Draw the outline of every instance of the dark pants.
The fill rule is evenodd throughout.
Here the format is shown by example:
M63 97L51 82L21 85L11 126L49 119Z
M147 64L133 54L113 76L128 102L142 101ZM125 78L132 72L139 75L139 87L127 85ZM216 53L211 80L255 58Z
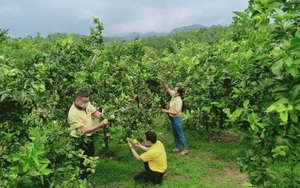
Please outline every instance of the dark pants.
M93 157L95 154L94 143L93 134L92 136L84 138L74 138L76 139L75 144L76 142L76 150L82 149L84 152L84 154L90 157ZM80 179L86 179L90 172L87 172L87 167L83 164L84 160L84 159L81 158L80 161L80 167L82 171L82 173L80 177Z
M148 162L144 162L145 170L137 174L134 178L135 181L138 182L146 183L150 182L154 184L161 184L162 182L162 178L164 174L164 173L155 172L150 169L149 166Z

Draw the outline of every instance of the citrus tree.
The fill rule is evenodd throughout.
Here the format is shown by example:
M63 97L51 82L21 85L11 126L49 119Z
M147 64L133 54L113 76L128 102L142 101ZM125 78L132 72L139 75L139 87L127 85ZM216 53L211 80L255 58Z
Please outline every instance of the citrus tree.
M69 134L67 118L68 110L74 99L75 93L80 89L87 89L91 96L91 101L97 108L105 110L105 115L98 120L108 119L107 127L102 131L95 133L104 151L109 150L109 139L118 139L121 144L135 138L142 140L143 132L152 128L155 123L165 123L167 119L160 111L162 103L166 103L169 99L157 77L164 78L170 87L184 87L184 111L183 116L184 124L187 128L198 131L206 131L217 137L225 130L236 131L241 139L252 143L252 148L238 159L241 170L249 173L250 185L296 187L300 184L295 172L299 164L299 130L298 126L299 106L299 50L300 46L299 15L299 2L295 0L249 0L249 7L243 12L235 12L234 23L224 30L223 36L218 35L216 40L204 40L199 30L193 33L164 38L162 46L144 40L136 39L129 42L121 42L113 41L108 44L103 44L102 32L104 25L96 18L92 18L96 27L90 27L90 36L83 37L80 43L75 42L71 35L51 43L39 36L22 39L12 39L7 36L7 30L0 30L0 106L0 124L1 130L0 165L1 186L37 187L66 184L79 187L87 183L76 179L81 173L78 167L79 158L84 158L90 170L94 171L97 159L75 151ZM272 169L273 165L281 161L290 164L290 173L280 174Z

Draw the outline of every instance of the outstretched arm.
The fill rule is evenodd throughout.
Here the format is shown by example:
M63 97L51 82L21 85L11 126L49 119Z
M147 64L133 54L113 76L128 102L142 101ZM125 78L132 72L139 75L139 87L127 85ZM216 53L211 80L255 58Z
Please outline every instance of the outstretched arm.
M144 146L138 142L138 143L134 145L145 151L147 151L151 148Z
M141 158L139 154L138 154L132 146L132 145L128 140L128 146L131 151L133 155L137 160L141 160Z
M165 90L169 92L170 90L169 86L167 84L163 79L159 78L163 85L165 89Z

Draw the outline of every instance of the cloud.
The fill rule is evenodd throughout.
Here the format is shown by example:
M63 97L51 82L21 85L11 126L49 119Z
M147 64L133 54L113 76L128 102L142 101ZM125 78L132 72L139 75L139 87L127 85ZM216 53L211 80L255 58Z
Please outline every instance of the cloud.
M1 2L0 13L0 17L1 29L9 29L9 35L13 37L19 37L34 36L39 32L43 37L56 32L63 33L89 34L89 27L94 27L92 17L97 17L104 25L103 36L118 36L135 32L145 33L151 31L168 33L174 28L188 25L199 24L207 26L216 25L229 25L232 21L233 14L232 11L242 11L247 8L248 4L246 1L238 0L192 0L188 1L178 0L166 0L162 1L156 0L151 1L147 0L132 0L128 1L120 0L63 0L54 0L50 1L42 0L33 0L29 1L19 0Z

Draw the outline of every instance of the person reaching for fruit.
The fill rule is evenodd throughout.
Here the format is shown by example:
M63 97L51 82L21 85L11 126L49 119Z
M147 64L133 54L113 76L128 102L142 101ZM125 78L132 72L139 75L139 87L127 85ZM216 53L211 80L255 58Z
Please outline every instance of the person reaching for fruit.
M76 95L75 99L72 105L69 110L68 115L68 121L70 124L70 128L71 130L70 135L74 138L76 150L82 149L87 156L94 156L94 147L93 132L101 128L104 128L108 121L107 119L95 126L92 125L92 116L98 118L103 115L103 114L96 109L90 102L90 100L88 92L84 90L80 90ZM83 163L83 158L81 161L81 168L83 171L80 178L82 179L86 179L88 175L87 168Z
M138 143L137 139L134 139L130 142L133 144L137 144Z
M141 144L136 140L128 141L128 146L134 157L138 160L142 160L144 163L145 170L137 174L133 179L137 182L146 183L161 184L163 176L167 169L167 157L164 146L161 142L157 140L157 136L155 132L151 131L147 131L145 134L145 143L148 147L144 146ZM131 144L135 143L134 145L145 151L143 154L139 155L135 150Z
M169 106L169 109L161 109L162 112L167 114L170 116L169 118L171 122L171 127L174 139L175 145L174 149L172 149L172 152L180 152L179 148L180 140L183 146L183 150L180 153L181 156L185 155L189 153L188 148L187 141L182 128L182 117L181 112L182 114L183 100L182 102L183 89L179 87L175 87L172 91L167 84L163 79L159 78L163 85L166 91L170 94L171 98Z

